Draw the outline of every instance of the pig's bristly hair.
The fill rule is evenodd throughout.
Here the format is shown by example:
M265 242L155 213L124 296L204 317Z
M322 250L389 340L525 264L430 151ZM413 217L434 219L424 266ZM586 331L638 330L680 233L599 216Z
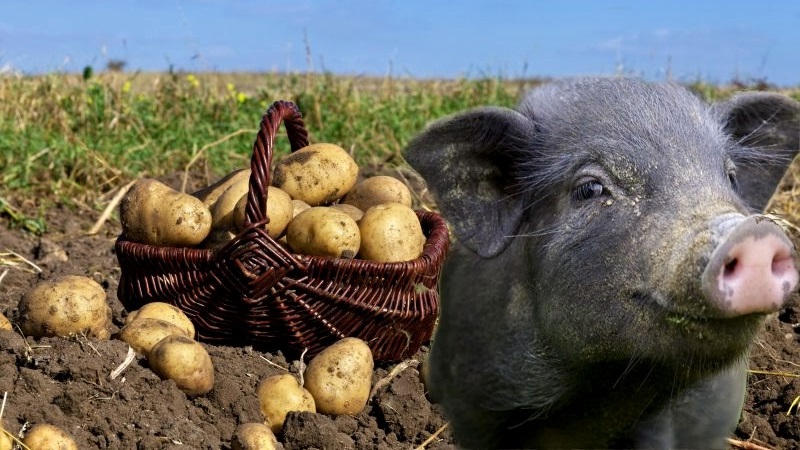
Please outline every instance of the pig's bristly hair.
M724 118L718 117L714 109L680 86L669 84L652 84L633 78L622 84L603 79L582 79L554 83L535 90L520 102L518 111L530 119L535 132L524 136L510 134L503 137L503 145L510 153L513 178L509 184L509 195L528 195L528 208L569 187L570 178L581 165L610 156L600 151L620 144L631 149L657 148L660 144L678 151L704 141L710 146L725 148L723 154L738 167L746 167L750 170L763 171L765 166L783 163L790 157L774 150L775 144L766 139L762 129L768 125L769 120L745 136L736 139L726 134ZM610 134L613 140L603 141Z

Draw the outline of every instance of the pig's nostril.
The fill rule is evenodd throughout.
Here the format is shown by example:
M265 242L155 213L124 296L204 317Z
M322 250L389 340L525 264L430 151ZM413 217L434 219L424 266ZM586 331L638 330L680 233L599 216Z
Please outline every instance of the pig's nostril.
M725 264L723 276L727 277L733 275L736 269L738 263L738 259L737 258L733 258L732 260ZM773 272L774 270L774 263L773 265Z
M796 270L795 266L794 261L791 255L787 253L788 254L777 254L773 259L771 267L773 275L780 276L790 273L792 271Z

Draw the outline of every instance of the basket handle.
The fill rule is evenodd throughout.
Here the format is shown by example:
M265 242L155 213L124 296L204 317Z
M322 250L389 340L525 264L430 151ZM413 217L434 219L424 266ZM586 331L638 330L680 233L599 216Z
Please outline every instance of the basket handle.
M267 191L271 183L271 170L273 154L274 140L281 122L283 122L293 152L308 145L308 135L300 111L294 103L287 101L281 100L273 103L262 117L260 128L253 145L253 151L251 159L251 172L245 216L245 227L268 219L266 207Z

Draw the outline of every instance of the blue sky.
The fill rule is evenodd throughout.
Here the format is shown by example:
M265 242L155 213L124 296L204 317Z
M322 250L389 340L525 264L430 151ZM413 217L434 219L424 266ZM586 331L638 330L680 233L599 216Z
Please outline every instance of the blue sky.
M540 1L480 0L439 1L429 0L294 0L272 1L239 0L91 1L4 1L0 7L0 67L34 74L49 71L80 71L87 64L101 70L110 58L127 61L126 70L165 70L169 68L191 71L286 71L325 70L340 74L428 77L491 76L561 76L623 73L640 75L652 79L664 79L668 75L683 81L703 80L713 82L761 79L780 85L800 85L800 2L772 0L685 1L587 0ZM311 50L311 65L307 61L306 41Z

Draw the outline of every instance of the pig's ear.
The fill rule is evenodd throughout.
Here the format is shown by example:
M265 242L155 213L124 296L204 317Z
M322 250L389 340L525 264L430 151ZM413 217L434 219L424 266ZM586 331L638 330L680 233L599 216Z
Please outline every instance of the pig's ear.
M728 101L718 105L726 129L740 145L755 149L760 155L737 164L737 176L742 196L754 210L763 211L789 165L800 149L800 103L786 96L775 93L751 92L736 95Z
M513 168L513 149L533 133L534 126L531 120L516 111L506 108L487 107L476 109L435 122L409 144L404 153L406 159L425 179L445 217L451 224L457 237L463 245L485 258L494 256L505 248L518 228L522 213L519 197L511 192Z

